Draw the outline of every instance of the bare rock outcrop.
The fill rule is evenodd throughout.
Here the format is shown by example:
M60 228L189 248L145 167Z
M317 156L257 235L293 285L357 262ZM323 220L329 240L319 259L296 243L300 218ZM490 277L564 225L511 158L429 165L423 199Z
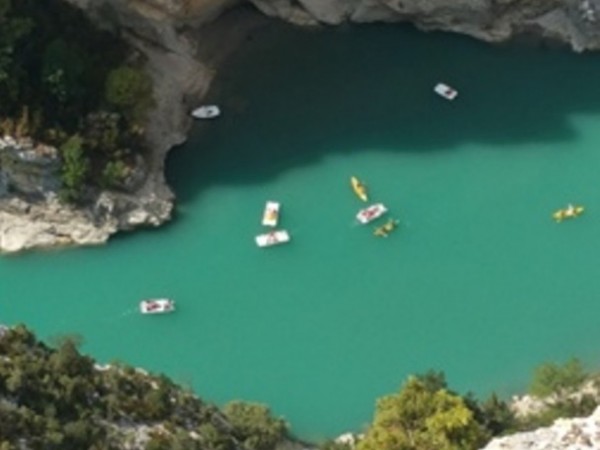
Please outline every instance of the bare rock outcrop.
M256 7L265 14L302 25L311 24L323 24L336 25L346 22L411 22L425 30L438 30L455 32L469 35L490 42L500 42L524 34L542 39L551 39L568 44L576 51L600 48L600 27L598 23L600 16L600 2L595 0L457 0L450 2L443 0L251 0Z
M557 419L552 426L528 432L517 433L509 436L494 439L482 450L590 450L600 448L600 407L590 416L585 418Z

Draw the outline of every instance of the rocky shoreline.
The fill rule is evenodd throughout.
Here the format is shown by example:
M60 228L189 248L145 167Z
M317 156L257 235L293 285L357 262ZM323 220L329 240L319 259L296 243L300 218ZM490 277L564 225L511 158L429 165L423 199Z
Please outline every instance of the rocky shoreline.
M154 81L155 106L148 118L144 134L151 153L145 162L143 180L136 189L129 192L102 192L84 207L76 208L59 203L52 188L37 196L0 190L0 252L16 252L28 249L104 243L113 233L142 226L158 226L171 219L175 197L165 181L164 170L166 156L172 148L185 142L191 123L187 112L206 95L220 63L254 27L264 24L267 16L303 26L336 25L347 22L412 22L422 30L439 30L466 34L488 42L499 42L523 35L562 43L577 51L600 49L600 0L458 0L449 4L444 0L253 0L249 2L241 0L99 0L66 0L82 9L101 27L119 31L145 58L147 71Z

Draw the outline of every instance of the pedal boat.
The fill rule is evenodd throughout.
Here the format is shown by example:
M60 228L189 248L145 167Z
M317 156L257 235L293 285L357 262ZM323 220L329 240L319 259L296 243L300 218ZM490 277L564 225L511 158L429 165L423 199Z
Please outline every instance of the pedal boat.
M353 176L351 178L351 185L356 195L363 201L368 201L367 191L366 190L366 186L357 178Z
M218 117L221 115L221 111L218 105L204 105L194 109L191 113L192 117L203 120L209 119L213 119Z
M269 247L289 242L290 241L290 237L289 233L285 230L274 230L274 231L256 236L255 240L259 247Z
M141 314L161 314L173 312L175 309L175 301L168 299L150 299L141 301L139 306Z
M389 219L384 225L377 227L374 231L374 235L380 237L388 237L390 233L394 231L397 227L399 223L399 221L395 219Z
M444 98L450 101L454 100L458 95L458 91L455 89L443 83L438 83L434 88L434 92Z
M277 226L279 217L280 203L272 201L267 201L265 207L262 220L262 226L268 226L273 227Z
M360 210L356 216L357 220L362 224L366 224L378 218L387 212L387 209L384 204L380 203L376 203L364 209Z
M582 206L576 206L569 204L566 208L555 211L552 216L556 222L560 222L566 219L575 218L579 216L584 212L585 208Z

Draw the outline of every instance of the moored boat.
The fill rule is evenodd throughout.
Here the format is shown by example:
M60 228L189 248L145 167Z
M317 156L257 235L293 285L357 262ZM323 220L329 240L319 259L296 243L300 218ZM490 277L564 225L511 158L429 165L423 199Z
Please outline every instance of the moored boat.
M455 89L443 83L438 83L434 88L434 92L448 100L452 101L453 100L458 96L458 91Z
M351 185L355 193L361 200L366 202L368 199L366 187L359 179L353 176L351 178Z
M377 227L374 231L374 235L380 237L388 237L390 233L394 231L397 227L399 223L399 221L395 219L389 219L384 225Z
M584 212L585 208L582 206L576 206L569 204L566 208L560 209L556 211L552 215L556 222L560 222L563 220L571 218L575 218L579 216Z
M172 312L175 310L175 303L173 300L164 298L165 299L154 299L144 300L140 302L140 312L143 314L160 314Z
M220 116L221 112L219 106L215 105L204 105L192 110L191 114L194 118L201 119L211 119Z
M289 233L285 230L275 230L268 233L262 234L255 237L256 242L259 247L268 247L289 242L290 241L290 237Z
M279 219L280 203L272 201L267 201L265 207L263 214L262 223L263 226L269 226L273 227L277 226L278 220Z
M359 211L356 217L361 224L366 224L378 218L388 211L384 204L380 203L377 203Z

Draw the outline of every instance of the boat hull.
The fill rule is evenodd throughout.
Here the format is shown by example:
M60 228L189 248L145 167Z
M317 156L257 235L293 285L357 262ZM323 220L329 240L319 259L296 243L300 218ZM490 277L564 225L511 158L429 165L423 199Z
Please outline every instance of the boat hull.
M387 238L393 231L395 231L398 225L398 220L392 219L389 220L383 225L376 228L375 229L373 234L378 237L383 237Z
M366 186L357 179L355 176L351 177L351 185L353 190L358 197L363 201L368 201L368 197L366 191Z
M141 314L163 314L173 312L175 309L175 301L168 299L151 299L147 300L141 301L139 306Z
M555 211L552 216L556 222L560 222L564 220L579 217L586 209L582 206L574 206L570 205L569 207Z
M454 100L458 95L458 92L453 88L443 83L438 83L434 88L434 92L444 98L450 101Z
M275 227L278 223L280 207L280 203L272 201L267 201L265 207L262 220L262 225L265 226Z
M380 217L388 211L384 204L380 203L377 203L370 206L359 211L356 216L357 220L362 224L367 224Z
M291 238L289 234L286 230L278 230L256 236L255 239L257 246L262 248L267 247L278 245L289 242Z
M192 117L199 119L213 119L219 117L221 113L220 108L216 105L205 105L195 109L191 113Z

